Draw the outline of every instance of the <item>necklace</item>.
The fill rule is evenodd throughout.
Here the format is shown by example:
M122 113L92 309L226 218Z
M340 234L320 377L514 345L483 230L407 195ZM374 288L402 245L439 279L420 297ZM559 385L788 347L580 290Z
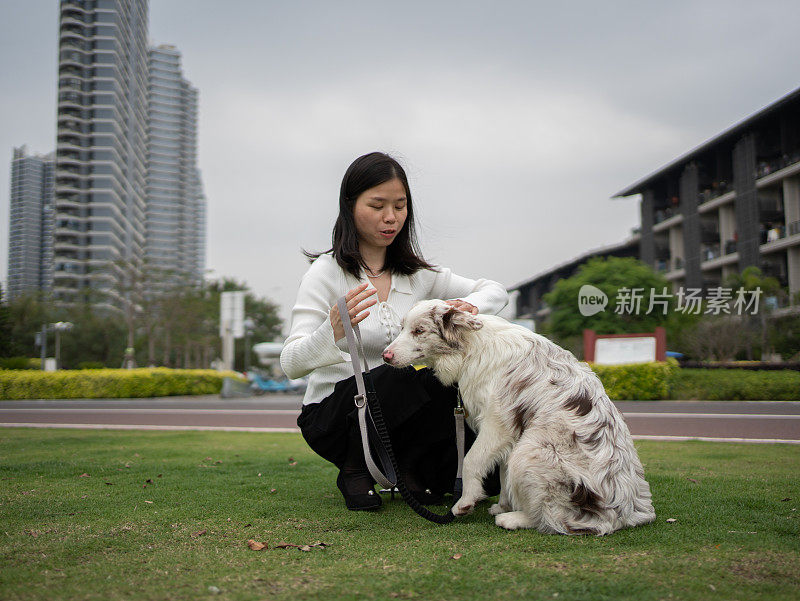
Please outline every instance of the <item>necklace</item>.
M381 276L385 271L385 268L381 270L376 274L370 275L372 271L371 269L367 267L367 269L370 273L365 273L368 278L377 278Z

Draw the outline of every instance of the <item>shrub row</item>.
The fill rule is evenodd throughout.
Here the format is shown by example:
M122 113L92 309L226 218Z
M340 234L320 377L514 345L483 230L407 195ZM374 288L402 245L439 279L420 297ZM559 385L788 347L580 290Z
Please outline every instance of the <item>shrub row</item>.
M673 359L666 362L659 362L640 364L610 365L603 365L591 364L592 370L597 374L604 386L609 397L613 400L661 400L670 398L670 383L673 372L679 369L676 361Z
M768 400L800 401L800 372L791 370L773 371L756 371L741 369L703 369L682 368L674 370L670 378L670 398L678 400Z
M16 371L0 371L0 400L23 399L89 398L130 398L185 395L219 394L224 377L237 377L235 373L212 370L191 370L160 368L128 369L91 369L48 372L22 370Z
M800 401L800 372L792 370L772 371L755 371L747 369L704 369L680 368L673 359L665 363L657 363L622 365L616 366L590 365L603 383L610 398L616 400L777 400Z
M598 365L591 366L602 382L612 400L662 400L667 399L690 400L800 400L800 372L788 370L782 371L757 371L730 369L714 370L679 368L673 359L665 363L655 363L612 366ZM183 370L163 368L129 369L90 369L49 372L26 370L0 370L0 400L66 398L129 398L184 395L219 394L224 377L238 377L232 372L219 372L215 370Z

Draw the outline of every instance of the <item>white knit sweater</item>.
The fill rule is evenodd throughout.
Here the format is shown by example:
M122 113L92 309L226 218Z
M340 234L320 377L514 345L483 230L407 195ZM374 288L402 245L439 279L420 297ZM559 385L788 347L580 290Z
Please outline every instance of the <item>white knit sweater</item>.
M363 274L360 280L343 270L331 255L323 254L313 262L301 281L296 302L293 308L291 329L280 357L282 368L291 379L311 374L303 404L318 403L331 394L336 383L353 375L346 339L335 342L328 312L340 297L368 279ZM498 313L508 303L508 293L500 283L483 279L473 280L453 274L449 269L437 266L438 272L421 270L410 276L394 274L387 300L370 307L370 315L359 324L368 364L371 369L383 363L381 355L386 346L399 334L401 319L417 301L429 299L462 299L477 307L481 313Z

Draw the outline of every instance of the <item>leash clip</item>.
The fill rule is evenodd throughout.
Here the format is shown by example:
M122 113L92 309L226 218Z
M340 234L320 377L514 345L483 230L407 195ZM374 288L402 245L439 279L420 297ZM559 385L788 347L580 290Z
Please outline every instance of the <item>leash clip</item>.
M457 404L454 410L454 416L462 415L466 417L468 415L464 406L460 391L459 390L457 398Z
M366 402L366 396L362 394L357 394L354 398L356 407L360 409L361 408L365 406Z

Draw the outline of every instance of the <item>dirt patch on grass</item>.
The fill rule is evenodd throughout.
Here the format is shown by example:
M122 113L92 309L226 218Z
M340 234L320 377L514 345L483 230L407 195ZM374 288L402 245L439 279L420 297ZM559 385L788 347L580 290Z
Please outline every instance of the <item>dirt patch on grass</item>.
M728 568L730 572L736 576L749 582L756 582L780 580L794 581L800 583L800 557L796 554L781 554L765 551L764 552L750 553L733 561Z

